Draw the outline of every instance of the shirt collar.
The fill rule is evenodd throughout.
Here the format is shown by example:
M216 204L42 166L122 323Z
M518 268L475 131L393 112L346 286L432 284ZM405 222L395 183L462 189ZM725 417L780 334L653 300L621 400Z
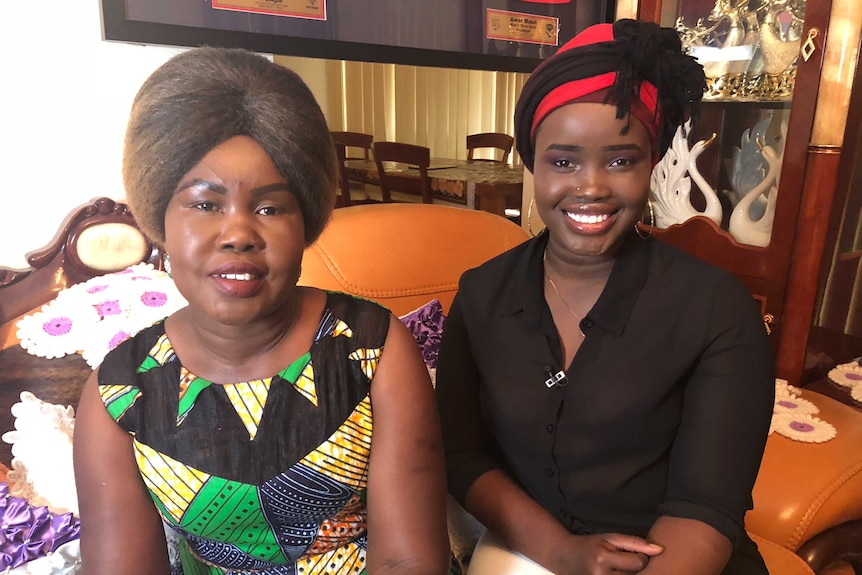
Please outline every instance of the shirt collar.
M524 249L515 266L512 275L501 293L500 304L500 315L513 315L523 311L525 321L537 327L543 314L544 304L544 298L542 281L543 275L543 257L549 233L545 230L537 236L526 243Z
M624 239L606 286L593 308L587 316L607 331L615 335L622 334L646 278L649 264L650 243L657 240L652 239L642 240L633 230ZM539 327L545 308L542 280L543 276L543 256L549 233L545 230L535 238L528 241L514 268L514 272L502 291L500 302L500 315L513 315L523 311L525 321Z

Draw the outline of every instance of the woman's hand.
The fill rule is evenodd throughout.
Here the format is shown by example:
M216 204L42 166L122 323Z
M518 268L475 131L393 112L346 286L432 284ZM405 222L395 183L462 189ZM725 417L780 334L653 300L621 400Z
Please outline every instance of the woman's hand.
M524 555L557 575L601 575L615 573L638 573L646 567L651 557L661 554L664 548L636 536L613 533L585 536L573 535L508 476L498 469L484 473L474 482L467 494L467 510L488 527L503 545Z
M651 557L661 553L664 549L637 536L613 533L606 533L597 535L583 536L571 535L571 542L562 552L559 563L567 568L559 575L601 575L619 573L638 573L646 567Z

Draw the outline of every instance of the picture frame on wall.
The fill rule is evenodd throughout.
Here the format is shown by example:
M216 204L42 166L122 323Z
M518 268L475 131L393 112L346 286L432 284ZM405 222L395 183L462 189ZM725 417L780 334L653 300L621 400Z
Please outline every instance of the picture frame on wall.
M522 72L531 72L538 63L587 26L613 20L614 0L391 0L183 0L101 0L103 39L110 41L179 46L207 45L244 48L263 53L320 58L442 67Z

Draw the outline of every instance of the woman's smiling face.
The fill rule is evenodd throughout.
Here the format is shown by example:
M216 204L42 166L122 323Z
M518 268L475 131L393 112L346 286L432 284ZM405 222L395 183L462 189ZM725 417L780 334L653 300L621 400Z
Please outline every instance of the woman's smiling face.
M166 250L170 258L175 283L190 304L217 322L234 325L247 323L276 312L285 306L292 296L299 274L304 246L304 224L297 200L273 162L257 142L245 135L228 139L214 148L182 178L168 206L165 217Z
M613 259L625 236L642 216L648 198L651 170L651 141L647 129L635 117L616 119L616 105L596 103L572 103L556 109L545 118L536 133L534 175L534 191L537 210L550 232L552 241L574 256L589 261ZM626 134L621 133L630 121Z

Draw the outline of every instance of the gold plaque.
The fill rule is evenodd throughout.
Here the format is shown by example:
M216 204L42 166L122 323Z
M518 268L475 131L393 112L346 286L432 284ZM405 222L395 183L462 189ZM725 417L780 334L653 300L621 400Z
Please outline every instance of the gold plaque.
M326 20L326 0L212 0L212 8L220 9L300 18Z
M490 39L522 42L558 46L559 18L531 14L491 9L486 10L486 37Z

